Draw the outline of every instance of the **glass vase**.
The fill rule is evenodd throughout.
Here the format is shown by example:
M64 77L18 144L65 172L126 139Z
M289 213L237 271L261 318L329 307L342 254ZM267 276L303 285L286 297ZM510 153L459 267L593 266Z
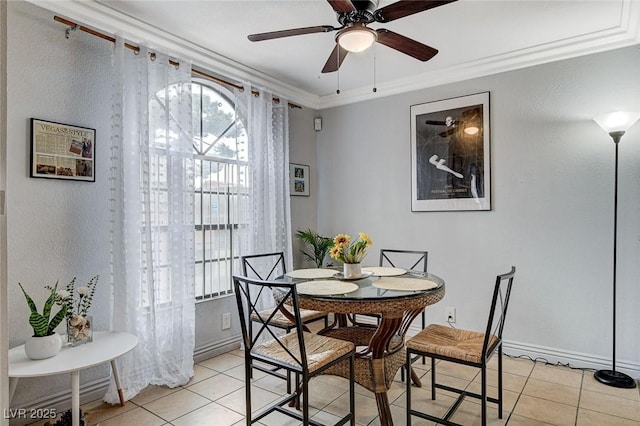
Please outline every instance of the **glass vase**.
M83 315L75 315L67 320L67 340L69 345L74 346L80 345L80 344L92 342L92 326L93 318L89 315L81 316Z

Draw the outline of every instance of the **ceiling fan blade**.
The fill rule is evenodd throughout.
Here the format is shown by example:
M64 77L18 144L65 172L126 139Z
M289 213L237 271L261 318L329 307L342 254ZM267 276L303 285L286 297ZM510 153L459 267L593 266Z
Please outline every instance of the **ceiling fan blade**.
M389 22L404 17L453 2L458 0L401 0L377 10L375 14L375 18L377 22Z
M339 13L345 13L354 12L357 10L353 4L350 0L327 0L328 2L334 10L335 11Z
M337 29L339 29L332 26L326 25L322 26L306 27L277 31L262 33L248 35L248 39L251 41L260 41L273 39L278 38L301 35L315 33L331 32Z
M429 60L438 53L438 50L409 38L385 29L378 29L377 32L378 35L377 42L415 58L423 62Z
M329 57L322 70L322 73L328 73L337 71L341 65L348 53L348 51L340 46L337 42L336 45Z

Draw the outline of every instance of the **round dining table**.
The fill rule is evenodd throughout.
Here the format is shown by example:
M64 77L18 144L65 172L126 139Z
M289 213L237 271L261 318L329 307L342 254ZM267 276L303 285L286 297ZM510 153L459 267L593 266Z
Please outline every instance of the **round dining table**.
M392 276L378 276L376 272L387 273L389 268L372 268L373 273L364 268L366 276L355 280L344 280L341 273L334 271L323 276L315 270L296 270L280 279L297 282L299 304L300 308L334 313L335 317L333 323L318 333L352 342L357 346L355 381L375 394L381 426L393 425L387 393L397 372L405 363L404 338L413 320L428 306L441 300L446 292L444 279L429 273L399 270ZM348 368L339 364L327 370L325 374L333 374L348 378ZM357 322L357 315L373 314L379 319L379 324ZM420 381L412 370L411 377L419 387Z

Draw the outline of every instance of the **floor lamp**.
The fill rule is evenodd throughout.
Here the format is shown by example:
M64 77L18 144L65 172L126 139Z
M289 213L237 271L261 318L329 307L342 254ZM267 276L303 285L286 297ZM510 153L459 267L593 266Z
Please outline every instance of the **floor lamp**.
M635 388L636 384L635 380L629 376L621 372L616 371L616 272L617 250L617 210L618 188L618 146L621 138L628 129L631 128L640 117L640 113L634 112L614 112L595 117L594 120L600 127L612 137L615 145L615 167L614 212L613 264L613 345L612 366L612 370L599 370L595 372L594 376L596 380L606 385L621 388Z

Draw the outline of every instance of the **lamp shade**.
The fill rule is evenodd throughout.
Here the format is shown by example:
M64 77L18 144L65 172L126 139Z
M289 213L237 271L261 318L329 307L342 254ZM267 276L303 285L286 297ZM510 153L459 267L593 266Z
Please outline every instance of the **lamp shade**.
M625 132L634 125L636 121L640 118L640 112L613 112L594 117L594 121L607 133L616 132Z
M362 25L357 26L349 27L338 34L336 38L339 45L343 48L350 52L361 52L372 46L377 39L377 32Z

